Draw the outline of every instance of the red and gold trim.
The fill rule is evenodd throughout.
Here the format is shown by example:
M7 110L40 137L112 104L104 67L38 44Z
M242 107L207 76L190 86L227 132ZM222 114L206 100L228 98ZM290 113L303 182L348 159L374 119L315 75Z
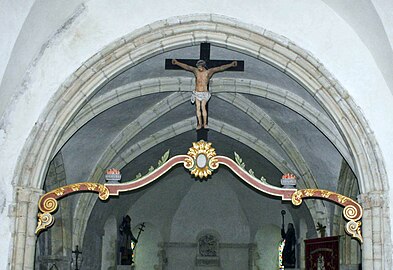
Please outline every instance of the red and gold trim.
M346 232L356 238L361 242L363 241L361 233L361 220L363 213L362 207L357 202L350 198L330 191L317 189L306 189L300 190L289 188L282 188L271 185L255 177L251 171L247 172L243 167L233 160L224 156L217 156L215 150L208 141L194 142L186 155L178 155L173 157L166 161L167 157L159 163L159 167L140 178L123 183L110 183L104 184L89 182L76 183L55 189L41 196L38 205L40 212L38 215L38 224L36 230L36 235L53 225L54 221L52 214L58 207L58 200L73 193L82 192L91 192L98 193L98 197L102 200L106 200L111 196L119 196L120 192L135 190L152 183L176 165L181 164L191 172L195 177L206 178L214 172L221 164L226 166L230 169L241 179L251 186L260 191L280 198L287 201L292 200L293 205L300 205L303 199L312 198L317 198L332 201L344 207L343 214L347 221L346 228ZM120 171L113 169L107 173L114 173L120 176Z
M109 196L109 192L108 188L104 185L98 183L84 182L82 183L77 183L61 187L58 188L47 193L40 197L38 207L41 212L42 213L38 213L38 224L35 233L38 234L43 230L49 227L54 223L54 219L51 213L55 212L58 207L58 200L64 197L73 193L80 192L93 192L98 193L101 200L107 200Z
M291 200L293 192L296 192L296 189L290 189L277 187L264 182L263 182L245 170L234 161L228 157L222 156L217 156L216 158L219 164L223 164L229 168L241 179L251 186L258 190L263 192L277 197L281 197L281 199L287 201Z
M300 205L303 199L312 198L318 198L331 201L344 207L343 211L343 215L346 220L348 220L345 229L348 234L357 239L361 242L363 242L363 238L361 232L361 221L359 221L363 215L363 210L359 203L350 198L340 194L326 190L316 189L304 189L302 190L297 190L292 196L292 203L295 205Z

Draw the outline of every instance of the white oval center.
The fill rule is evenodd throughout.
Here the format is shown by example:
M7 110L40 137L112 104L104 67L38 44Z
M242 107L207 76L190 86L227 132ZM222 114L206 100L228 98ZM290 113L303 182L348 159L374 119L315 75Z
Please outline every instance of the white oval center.
M203 154L199 154L196 159L196 163L199 168L204 168L207 164L207 159L205 155Z

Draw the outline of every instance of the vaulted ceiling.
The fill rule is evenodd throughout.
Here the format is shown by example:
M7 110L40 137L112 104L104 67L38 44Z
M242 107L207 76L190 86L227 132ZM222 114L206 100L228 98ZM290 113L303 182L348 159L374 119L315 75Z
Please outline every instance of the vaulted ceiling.
M228 49L211 45L211 59L243 60L245 64L244 72L224 72L215 74L210 83L211 99L208 105L210 130L207 136L218 154L233 157L235 151L242 157L247 169L252 169L257 177L263 177L272 185L280 186L280 178L283 173L294 173L298 178L298 188L320 188L336 191L344 179L339 179L342 167L352 166L351 156L340 134L324 109L301 84L281 70L262 60ZM199 54L199 44L193 46L180 48L157 55L125 70L102 85L80 111L64 133L58 147L57 157L61 154L65 173L65 184L88 181L104 182L104 171L109 168L121 169L123 181L133 180L138 173L145 174L151 166L155 167L162 155L169 149L170 155L185 154L196 139L196 126L195 107L189 102L194 85L194 74L181 70L164 70L165 59L180 58L197 58ZM97 203L93 212L94 224L105 219L101 215L112 213L114 208L120 216L137 204L138 199L148 196L151 205L143 210L155 212L153 205L160 205L160 216L171 219L184 198L198 181L194 179L182 168L176 168L166 175L162 181L135 192L125 194L107 204ZM233 175L220 168L207 182L214 181L215 177L234 191L249 220L256 218L255 211L267 211L266 205L272 205L269 211L277 210L276 224L280 222L279 209L283 207L280 201L275 201L241 184ZM292 216L310 216L309 211L303 207L296 213L292 212ZM49 176L45 186L59 186ZM76 196L72 201L75 209L81 198Z

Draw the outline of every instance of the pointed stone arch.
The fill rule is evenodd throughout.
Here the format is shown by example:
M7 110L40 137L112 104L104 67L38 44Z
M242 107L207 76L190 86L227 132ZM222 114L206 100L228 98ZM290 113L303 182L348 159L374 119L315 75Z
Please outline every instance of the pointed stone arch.
M383 239L384 235L390 235L390 228L381 224L390 224L390 216L383 218L382 211L389 214L388 205L384 203L389 189L386 172L378 145L367 122L353 100L321 63L306 51L284 38L264 29L254 26L243 24L225 17L207 14L203 14L188 20L187 16L160 21L146 26L112 43L83 64L58 90L39 118L23 149L14 175L16 195L14 199L18 209L26 209L22 205L31 205L31 200L35 200L43 185L47 168L62 134L85 103L97 90L101 84L127 67L137 64L150 57L166 51L207 41L213 44L235 50L269 62L301 83L315 98L328 113L342 135L354 160L354 170L358 178L362 200L365 210L363 221L364 231L363 267L367 269L386 269L391 267L391 242ZM37 211L33 209L16 213L15 222L15 231L20 232L13 236L14 249L10 260L25 269L31 269L34 255L34 218L31 212ZM31 193L17 192L22 188L30 189ZM25 225L28 221L27 232Z

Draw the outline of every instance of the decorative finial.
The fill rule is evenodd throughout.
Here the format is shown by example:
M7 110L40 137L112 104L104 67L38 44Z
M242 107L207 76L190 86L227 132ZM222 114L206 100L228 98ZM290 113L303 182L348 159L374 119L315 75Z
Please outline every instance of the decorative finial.
M106 170L105 179L108 182L119 182L121 179L121 175L120 170L114 168Z
M283 187L284 188L291 188L291 189L296 187L296 177L295 175L290 173L287 173L283 175L281 179L281 184Z

